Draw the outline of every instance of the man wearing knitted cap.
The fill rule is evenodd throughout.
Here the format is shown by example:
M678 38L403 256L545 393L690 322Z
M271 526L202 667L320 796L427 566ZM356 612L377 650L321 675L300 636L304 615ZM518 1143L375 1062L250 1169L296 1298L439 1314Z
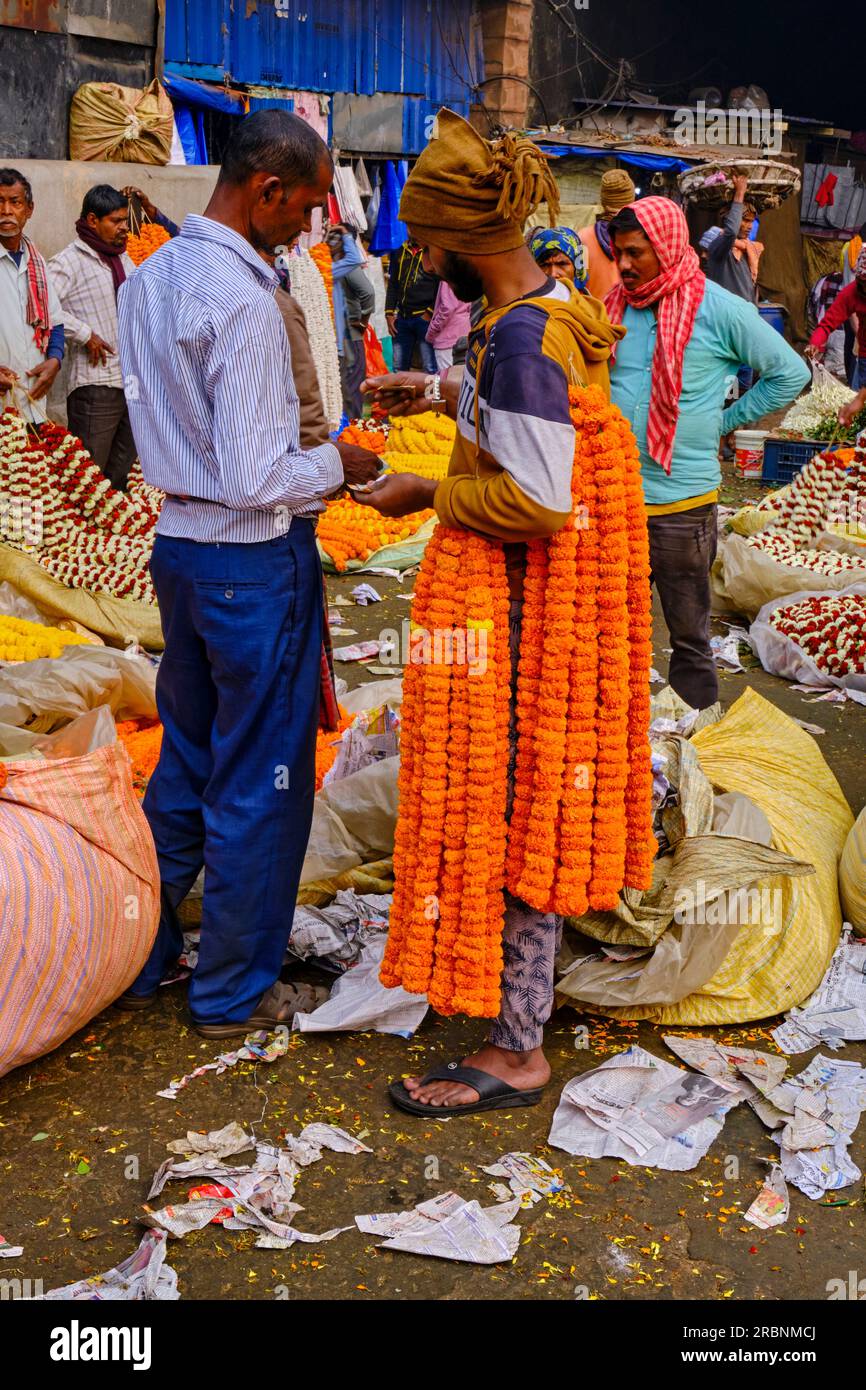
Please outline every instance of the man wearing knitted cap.
M634 202L636 194L634 183L625 170L613 169L607 171L601 179L600 196L601 210L594 225L580 230L578 234L587 251L588 263L588 293L601 301L620 280L608 229L610 220L624 207Z
M622 210L609 225L621 281L605 299L611 321L627 328L626 338L616 347L611 379L612 398L632 424L639 446L649 529L651 571L671 637L670 684L695 709L709 708L718 698L717 673L709 642L710 571L716 552L718 490L721 478L718 454L720 436L757 421L791 402L809 381L809 370L782 337L760 318L756 307L707 279L692 248L683 211L668 198L650 197ZM759 381L729 409L723 409L728 385L743 363L761 375Z
M458 115L442 110L432 139L405 184L399 213L423 251L425 268L439 275L463 301L485 299L487 307L471 334L458 399L452 403L458 430L447 477L439 483L409 474L391 475L355 498L392 517L434 506L442 524L503 542L511 598L510 625L513 682L519 656L526 543L561 531L574 516L571 489L575 439L568 397L569 384L597 383L608 393L608 357L622 330L611 327L601 305L578 292L570 282L547 277L524 242L523 223L543 200L554 214L559 198L545 158L529 140L508 135L489 145ZM450 1063L444 1074L394 1083L390 1092L395 1105L414 1114L454 1114L536 1103L551 1073L540 1044L553 1004L554 966L561 919L532 909L506 892L501 1010L485 1045L461 1063ZM396 395L382 379L368 383L389 406ZM395 383L406 386L405 373Z

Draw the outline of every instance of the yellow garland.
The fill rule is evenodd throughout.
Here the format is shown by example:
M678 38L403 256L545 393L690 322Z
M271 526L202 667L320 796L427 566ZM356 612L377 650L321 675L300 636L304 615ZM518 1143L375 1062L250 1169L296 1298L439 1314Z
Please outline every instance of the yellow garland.
M65 646L87 644L90 639L77 633L8 616L0 616L0 661L6 662L13 661L17 662L35 660L43 657L54 658L59 657Z
M381 980L426 995L436 1011L492 1018L499 1012L505 886L538 911L574 916L615 906L622 887L648 888L656 846L652 831L649 739L650 601L648 548L636 445L628 425L597 386L570 392L575 438L572 519L554 538L528 543L516 700L517 742L512 816L506 815L511 679L508 594L503 544L440 525L429 543L416 585L410 650L404 685L399 814L395 838L395 891Z

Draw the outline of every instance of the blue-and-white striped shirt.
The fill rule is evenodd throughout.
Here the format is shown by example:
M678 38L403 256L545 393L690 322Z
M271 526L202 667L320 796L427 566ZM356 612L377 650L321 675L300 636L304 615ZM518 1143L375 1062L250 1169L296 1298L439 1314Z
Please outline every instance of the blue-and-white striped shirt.
M293 381L289 343L273 294L279 282L275 274L240 234L205 216L188 215L178 236L154 253L122 287L118 299L119 351L132 427L146 481L167 493L156 530L162 534L205 542L260 542L285 533L291 516L321 511L321 498L342 484L343 472L338 451L329 442L305 452L299 448L299 403Z

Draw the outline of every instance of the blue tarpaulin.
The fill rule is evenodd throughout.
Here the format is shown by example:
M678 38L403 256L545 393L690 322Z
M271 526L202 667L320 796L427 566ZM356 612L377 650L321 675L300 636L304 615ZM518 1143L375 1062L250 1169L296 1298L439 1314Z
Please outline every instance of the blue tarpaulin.
M218 87L184 78L167 71L162 80L164 86L175 103L190 107L208 108L238 116L246 115L246 104L244 98L239 94L230 93Z
M539 148L547 155L554 158L573 156L600 159L613 157L625 164L641 168L664 172L683 172L694 167L695 161L688 161L672 156L631 152L609 147L601 148L592 146L539 144Z

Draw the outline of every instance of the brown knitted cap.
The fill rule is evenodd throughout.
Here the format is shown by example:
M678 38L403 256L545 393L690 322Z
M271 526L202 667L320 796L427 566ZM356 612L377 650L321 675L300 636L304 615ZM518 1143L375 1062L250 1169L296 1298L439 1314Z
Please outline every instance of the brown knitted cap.
M604 212L610 219L622 209L635 201L636 193L635 186L631 178L625 170L614 169L606 172L601 179L600 200Z
M463 254L494 254L518 248L523 242L523 224L542 202L547 202L552 226L559 206L558 189L545 156L530 139L509 132L494 142L483 139L466 120L444 107L436 117L430 141L418 159L403 189L399 215L420 242Z

